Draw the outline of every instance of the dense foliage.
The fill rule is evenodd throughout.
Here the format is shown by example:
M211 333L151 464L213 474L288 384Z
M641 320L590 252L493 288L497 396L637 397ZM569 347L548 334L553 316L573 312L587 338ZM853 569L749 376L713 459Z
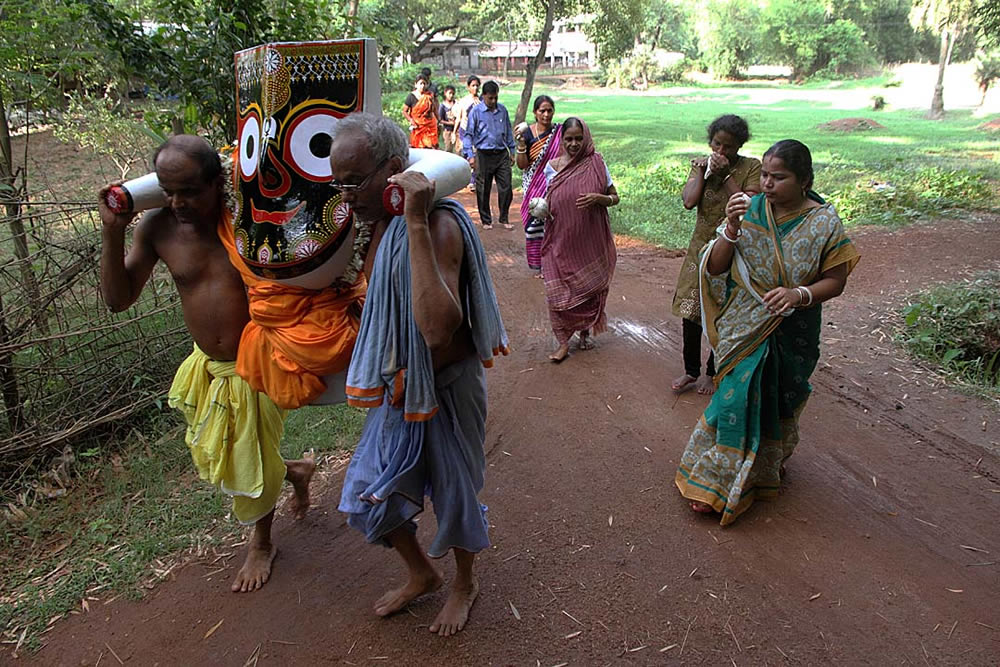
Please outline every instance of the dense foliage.
M995 390L1000 389L1000 273L990 272L971 280L937 286L916 295L911 303L903 311L905 322L904 340L908 348L916 355L938 365L946 372L975 385Z

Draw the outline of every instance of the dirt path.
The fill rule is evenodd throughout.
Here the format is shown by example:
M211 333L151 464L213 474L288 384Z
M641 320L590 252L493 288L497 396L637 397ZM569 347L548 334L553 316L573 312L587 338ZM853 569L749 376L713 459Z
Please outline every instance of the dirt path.
M243 665L253 654L263 664L450 665L763 664L996 664L1000 649L1000 445L1000 415L994 406L941 387L894 349L881 322L901 294L969 270L1000 266L1000 239L995 219L979 222L946 221L899 231L864 230L853 235L864 257L844 297L826 308L822 359L785 491L776 502L758 504L729 529L689 511L671 484L677 460L706 400L690 393L676 399L667 386L680 371L680 327L668 307L680 258L635 244L622 244L608 310L615 331L598 339L598 347L556 367L545 360L552 344L541 285L524 267L522 234L497 228L482 232L514 352L489 372L488 473L483 499L489 506L494 546L478 561L483 592L466 632L446 641L425 630L444 598L441 593L386 621L372 616L369 603L402 574L392 553L366 545L335 510L341 476L321 495L309 517L297 525L279 516L275 534L281 549L270 584L250 596L227 592L238 558L223 572L207 576L216 566L193 564L138 603L96 604L47 635L48 645L26 663L74 665L116 664L110 649L126 664Z

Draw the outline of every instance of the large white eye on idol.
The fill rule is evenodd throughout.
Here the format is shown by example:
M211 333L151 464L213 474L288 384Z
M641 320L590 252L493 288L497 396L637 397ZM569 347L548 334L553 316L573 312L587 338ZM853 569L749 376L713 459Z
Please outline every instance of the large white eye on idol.
M318 108L307 111L295 118L286 132L284 151L288 164L299 174L310 181L324 183L329 181L332 177L330 154L332 139L332 128L339 119L330 109Z
M250 180L255 176L260 159L261 145L261 130L259 118L255 111L250 111L241 121L238 131L239 153L239 160L241 176L245 180Z

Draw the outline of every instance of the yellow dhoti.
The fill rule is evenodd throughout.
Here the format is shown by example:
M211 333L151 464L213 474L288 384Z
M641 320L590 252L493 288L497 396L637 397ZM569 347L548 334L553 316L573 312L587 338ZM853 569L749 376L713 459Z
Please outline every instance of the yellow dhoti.
M194 351L179 367L168 394L169 405L181 411L187 423L185 439L200 477L233 497L233 512L242 524L251 524L264 517L275 507L286 472L286 467L279 448L286 411L278 407L266 394L255 391L248 383L236 374L236 363L213 361L195 345Z

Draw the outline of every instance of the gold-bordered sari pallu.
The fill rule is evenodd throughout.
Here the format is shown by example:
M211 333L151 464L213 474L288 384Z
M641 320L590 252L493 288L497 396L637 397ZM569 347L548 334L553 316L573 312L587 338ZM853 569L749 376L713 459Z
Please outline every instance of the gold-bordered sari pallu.
M730 269L714 277L707 272L707 259L718 238L705 245L700 260L700 295L703 327L717 358L716 393L697 424L682 457L674 480L683 497L708 504L722 514L721 525L731 523L757 499L777 496L783 464L798 442L798 419L810 393L809 378L818 360L822 308L818 306L790 311L784 316L774 316L764 305L763 296L773 288L813 284L825 271L846 263L849 274L860 258L833 207L811 191L809 196L821 206L777 221L764 195L755 196L745 217Z

